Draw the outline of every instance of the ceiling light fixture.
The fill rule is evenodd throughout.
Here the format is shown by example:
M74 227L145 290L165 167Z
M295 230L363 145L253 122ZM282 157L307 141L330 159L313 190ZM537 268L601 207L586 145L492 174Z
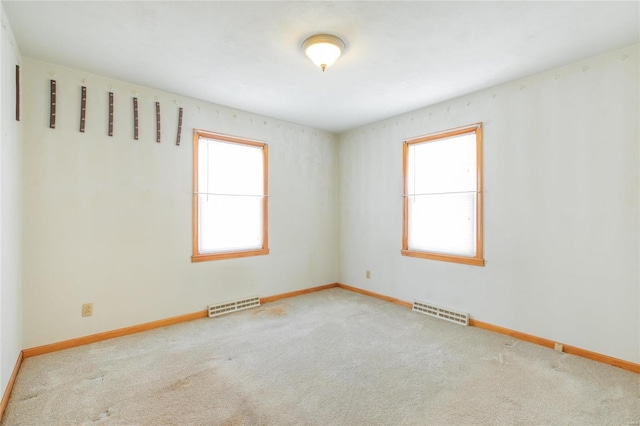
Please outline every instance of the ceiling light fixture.
M318 34L310 37L305 40L302 45L306 55L312 62L321 68L324 73L326 68L332 65L341 54L345 47L344 41L335 35L325 34Z

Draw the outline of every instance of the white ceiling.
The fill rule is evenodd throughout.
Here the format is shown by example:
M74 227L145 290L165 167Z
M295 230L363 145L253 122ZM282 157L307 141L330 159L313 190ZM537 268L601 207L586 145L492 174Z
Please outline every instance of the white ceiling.
M639 43L639 1L618 2L468 2L280 1L202 1L127 1L105 2L83 1L60 2L2 1L23 56L34 58L333 132L340 132L375 121L612 50ZM324 73L305 57L300 46L305 37L322 32L335 33L345 40L347 47L342 57Z

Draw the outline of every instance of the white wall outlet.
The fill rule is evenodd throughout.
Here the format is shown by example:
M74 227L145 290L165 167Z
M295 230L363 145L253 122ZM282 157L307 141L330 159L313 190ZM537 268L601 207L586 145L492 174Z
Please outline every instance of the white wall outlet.
M370 270L366 270L366 275L365 273L366 279L370 279L371 278L371 274Z
M93 303L87 303L82 305L82 314L81 312L82 317L86 317L94 315L93 314Z
M564 348L562 344L558 343L554 343L554 350L561 352L563 352Z

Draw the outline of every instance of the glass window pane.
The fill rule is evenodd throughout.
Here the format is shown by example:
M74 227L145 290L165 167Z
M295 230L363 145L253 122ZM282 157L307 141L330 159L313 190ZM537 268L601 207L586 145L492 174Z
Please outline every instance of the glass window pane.
M409 196L408 201L408 249L438 253L475 257L476 241L476 193L458 193L455 194Z
M263 181L263 147L200 138L199 151L199 192L222 194L264 195Z
M199 253L210 253L262 248L263 226L263 196L232 196L208 195L200 194L199 199Z
M407 182L408 194L444 193L476 190L477 169L476 158L476 133L470 133L445 139L409 145Z

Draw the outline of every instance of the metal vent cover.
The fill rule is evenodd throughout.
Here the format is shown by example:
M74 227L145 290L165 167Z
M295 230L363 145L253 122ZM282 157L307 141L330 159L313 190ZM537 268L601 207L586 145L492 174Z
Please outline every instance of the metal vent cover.
M239 299L234 301L230 301L213 305L208 305L208 316L213 317L229 313L251 308L260 306L260 300L259 296L254 296L247 298Z
M454 311L450 309L441 307L428 303L420 301L414 301L412 310L418 312L438 318L458 324L468 326L469 320L469 315L465 313Z

